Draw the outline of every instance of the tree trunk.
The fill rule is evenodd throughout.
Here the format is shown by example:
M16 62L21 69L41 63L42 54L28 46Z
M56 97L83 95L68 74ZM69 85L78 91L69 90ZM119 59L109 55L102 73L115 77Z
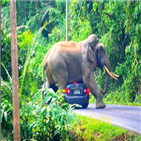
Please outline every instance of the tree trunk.
M17 29L16 12L16 0L11 0L10 3L10 13L11 29L11 45L12 61L12 87L13 103L13 123L14 137L14 141L20 141L20 124L19 107L19 92L18 75L18 61L17 50L18 52L17 47Z

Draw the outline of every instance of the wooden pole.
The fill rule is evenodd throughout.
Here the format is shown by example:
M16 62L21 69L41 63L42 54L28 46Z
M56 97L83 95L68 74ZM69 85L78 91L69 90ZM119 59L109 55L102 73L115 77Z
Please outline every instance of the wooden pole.
M70 0L66 0L66 41L69 41L68 32L68 1Z
M14 137L14 141L20 141L20 124L19 107L19 92L18 75L18 58L17 51L18 53L17 46L17 29L16 12L16 0L10 0L10 13L11 29L11 45L12 67L12 86L13 102L13 123Z

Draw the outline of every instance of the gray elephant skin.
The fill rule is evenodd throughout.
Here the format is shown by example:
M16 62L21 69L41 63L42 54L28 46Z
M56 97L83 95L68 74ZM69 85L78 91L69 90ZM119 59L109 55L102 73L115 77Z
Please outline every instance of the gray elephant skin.
M120 77L119 76L111 72L111 65L107 54L104 45L100 42L98 38L95 34L91 34L86 40L79 42L67 41L62 41L58 42L52 46L46 55L44 59L43 66L43 72L44 82L46 82L46 86L47 88L51 88L56 92L59 88L60 90L65 89L66 85L75 81L80 82L78 81L83 81L84 85L88 88L89 88L92 94L96 99L97 100L96 104L96 108L105 108L106 106L102 99L101 94L105 94L107 92L109 83L110 76L117 80L116 76L117 77ZM100 68L102 71L104 67L106 71L106 73L105 90L100 92L95 81L94 74L95 69L96 71L96 67ZM56 83L57 85L59 87L56 87Z

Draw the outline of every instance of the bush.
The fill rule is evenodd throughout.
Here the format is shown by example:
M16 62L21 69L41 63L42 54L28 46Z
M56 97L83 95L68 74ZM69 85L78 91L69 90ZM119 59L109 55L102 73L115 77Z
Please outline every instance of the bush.
M68 135L68 134L72 128L71 125L75 116L72 111L68 104L65 102L63 97L59 92L55 93L49 90L46 90L46 94L47 93L43 101L44 102L41 102L41 98L42 90L39 91L39 92L34 95L31 101L24 103L21 109L21 126L22 140L26 139L27 140L31 140L31 139L44 141L45 140L55 140L53 141L61 140L65 140L70 137ZM47 103L50 101L50 100L52 101L48 104L44 104Z

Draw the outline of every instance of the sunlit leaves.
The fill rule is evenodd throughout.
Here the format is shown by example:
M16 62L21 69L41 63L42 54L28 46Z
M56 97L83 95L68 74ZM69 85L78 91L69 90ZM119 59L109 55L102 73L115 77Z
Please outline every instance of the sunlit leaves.
M93 4L93 11L95 12L98 6L98 4L96 0Z
M6 0L1 0L1 3L2 5L5 4Z
M22 49L22 50L25 49L27 50L30 46L31 48L33 37L35 36L29 31L25 32L24 32L20 35L18 35L18 40L19 38L18 43L18 47Z

